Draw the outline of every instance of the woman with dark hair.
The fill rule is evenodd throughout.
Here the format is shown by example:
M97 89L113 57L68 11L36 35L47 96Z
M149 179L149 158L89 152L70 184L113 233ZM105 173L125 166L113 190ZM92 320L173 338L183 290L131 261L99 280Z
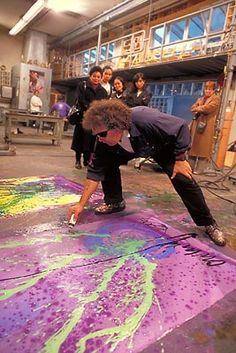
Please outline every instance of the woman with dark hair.
M108 98L110 98L112 93L112 86L110 82L112 78L113 72L113 70L111 66L106 65L103 69L102 72L102 79L101 84L103 88L107 91Z
M111 96L111 98L115 98L123 100L124 99L123 95L125 90L125 83L124 79L120 76L116 76L118 77L115 77L113 85L114 89L114 91Z
M152 95L152 93L146 90L144 74L140 72L134 75L132 82L132 84L129 90L127 90L125 98L125 102L129 107L142 106L148 106L150 102Z
M89 77L87 81L80 82L77 87L77 98L81 109L79 118L75 126L71 148L76 154L76 161L75 166L78 170L82 168L81 163L81 156L83 152L83 161L84 167L88 165L90 159L90 155L93 147L94 140L90 132L84 130L82 126L82 122L84 113L88 108L92 101L107 98L107 93L105 89L101 86L102 70L100 66L94 66L89 73Z
M148 106L150 102L152 95L152 93L146 90L145 85L145 79L143 73L139 72L134 75L131 88L124 93L124 101L129 107L142 106ZM141 169L141 165L146 162L146 158L140 157L135 159L135 161L134 168L139 169Z

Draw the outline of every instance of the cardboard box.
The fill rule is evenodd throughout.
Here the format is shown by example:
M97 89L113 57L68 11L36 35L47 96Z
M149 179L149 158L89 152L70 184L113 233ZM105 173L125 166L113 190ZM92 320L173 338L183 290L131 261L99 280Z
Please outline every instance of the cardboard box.
M226 153L226 157L224 163L225 166L229 167L233 167L236 163L236 152L227 151Z

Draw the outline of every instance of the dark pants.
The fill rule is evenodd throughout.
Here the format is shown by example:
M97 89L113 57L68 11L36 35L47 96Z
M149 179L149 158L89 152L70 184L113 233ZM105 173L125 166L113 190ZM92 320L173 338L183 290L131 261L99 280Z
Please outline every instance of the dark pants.
M90 159L91 152L89 151L84 151L83 154L83 160L85 165L87 165ZM81 162L81 154L83 153L79 152L76 151L75 158L76 156L76 162Z
M109 204L123 201L122 190L121 176L120 172L119 165L114 163L114 165L109 168L107 168L104 181L102 181L102 186L104 194L104 203Z
M95 139L89 131L84 130L81 123L77 123L75 126L73 136L71 148L73 150L76 152L76 161L80 163L82 153L83 155L83 159L85 164L87 165L90 159L91 152L93 151L93 147Z
M176 191L181 198L196 225L201 226L206 226L212 224L215 222L205 201L204 196L200 188L194 179L189 179L181 174L177 174L174 179L170 179ZM119 167L122 164L115 160L112 160L107 166L105 174L105 178L102 184L104 195L104 201L108 204L123 201L122 190L121 177ZM169 177L171 177L175 161L174 156L172 151L164 150L157 154L159 155L154 156L155 161L161 166L163 170Z

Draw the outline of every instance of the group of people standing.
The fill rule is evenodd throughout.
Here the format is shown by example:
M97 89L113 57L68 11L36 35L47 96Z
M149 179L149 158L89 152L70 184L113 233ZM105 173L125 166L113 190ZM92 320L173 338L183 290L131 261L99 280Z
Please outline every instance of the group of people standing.
M105 99L118 99L125 103L128 107L143 106L148 106L151 98L151 93L145 89L145 79L143 73L139 73L135 74L131 83L127 88L123 78L119 76L115 77L113 81L113 87L110 83L114 72L110 66L105 66L103 69L99 66L95 66L89 71L89 76L87 80L79 83L76 92L76 98L78 101L81 109L77 123L75 125L71 149L75 151L75 166L78 170L82 168L82 154L83 156L83 165L87 166L94 148L95 140L91 133L85 130L82 125L84 114L87 110L93 101Z

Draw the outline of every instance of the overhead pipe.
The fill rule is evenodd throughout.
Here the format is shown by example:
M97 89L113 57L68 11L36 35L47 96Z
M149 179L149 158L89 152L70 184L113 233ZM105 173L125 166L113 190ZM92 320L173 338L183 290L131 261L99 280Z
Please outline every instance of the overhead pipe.
M95 28L102 24L111 20L122 14L132 10L147 2L149 2L149 0L126 0L110 9L95 17L87 22L87 26L82 26L66 35L58 41L53 42L52 44L54 47L61 44L65 42L67 42L83 34L87 31Z

